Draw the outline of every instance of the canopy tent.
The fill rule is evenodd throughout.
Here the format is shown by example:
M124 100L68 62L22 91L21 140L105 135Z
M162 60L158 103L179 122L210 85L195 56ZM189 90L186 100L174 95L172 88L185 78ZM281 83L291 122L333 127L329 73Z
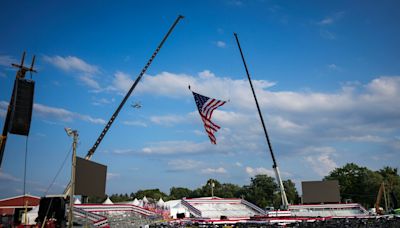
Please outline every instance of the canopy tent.
M101 204L105 204L110 205L114 204L109 198L108 196L107 199Z
M74 204L81 204L81 202L77 197L74 202Z
M138 199L136 197L132 202L133 205L138 206L140 205L140 203Z
M156 205L161 208L164 207L165 203L162 198L160 198Z
M142 200L144 204L147 204L149 202L147 198L146 197L145 195Z

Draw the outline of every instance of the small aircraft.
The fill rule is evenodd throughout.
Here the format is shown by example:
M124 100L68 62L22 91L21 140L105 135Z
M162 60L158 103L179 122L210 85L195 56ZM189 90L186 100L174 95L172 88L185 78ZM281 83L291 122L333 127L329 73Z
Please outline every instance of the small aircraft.
M141 103L140 102L136 102L133 104L131 104L132 107L138 109L142 107Z

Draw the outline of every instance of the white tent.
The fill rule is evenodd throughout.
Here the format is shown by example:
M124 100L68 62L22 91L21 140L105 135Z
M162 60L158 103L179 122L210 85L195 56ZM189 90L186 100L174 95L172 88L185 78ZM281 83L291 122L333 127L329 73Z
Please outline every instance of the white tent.
M109 198L108 196L107 199L101 204L105 204L110 205L114 203L109 199Z
M34 208L25 214L24 212L22 215L22 224L27 225L34 225L36 224L35 220L38 216L39 206L35 206L37 207L32 207Z
M81 204L81 202L77 197L74 202L74 204Z
M144 204L147 204L149 202L147 198L146 197L145 195L142 200Z
M165 204L163 200L162 199L161 197L157 203L157 206L161 208L164 207L164 203Z
M140 202L136 199L138 198L135 198L132 203L133 205L138 206L139 206Z

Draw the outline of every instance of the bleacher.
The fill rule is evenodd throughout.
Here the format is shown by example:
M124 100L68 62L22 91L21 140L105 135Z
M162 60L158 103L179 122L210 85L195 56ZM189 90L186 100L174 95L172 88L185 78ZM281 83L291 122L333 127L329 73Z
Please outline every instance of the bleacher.
M261 209L247 201L240 199L224 199L216 197L206 197L204 198L186 199L182 199L182 204L186 206L194 217L198 217L214 219L238 219L250 218L251 216L263 214L265 212Z
M315 217L364 217L368 215L368 212L361 205L354 203L349 204L323 204L317 205L319 204L311 205L289 205L289 209L294 216Z

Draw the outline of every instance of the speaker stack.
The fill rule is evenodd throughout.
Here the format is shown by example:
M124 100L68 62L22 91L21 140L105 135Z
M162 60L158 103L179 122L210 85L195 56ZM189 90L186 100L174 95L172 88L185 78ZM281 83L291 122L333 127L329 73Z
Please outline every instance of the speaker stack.
M33 80L22 78L17 78L15 82L14 92L14 101L11 108L11 113L10 122L9 133L28 136L30 128L32 112L33 104L34 86L35 84Z

